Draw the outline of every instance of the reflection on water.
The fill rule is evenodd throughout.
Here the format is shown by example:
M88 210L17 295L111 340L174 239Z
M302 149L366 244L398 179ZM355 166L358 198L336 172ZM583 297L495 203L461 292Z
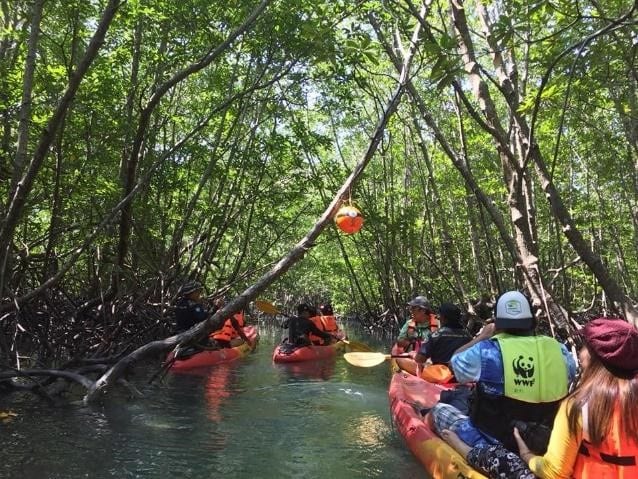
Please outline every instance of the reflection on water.
M132 401L112 394L103 406L88 408L76 406L51 408L29 396L10 404L18 415L9 423L0 425L3 448L0 478L197 478L365 478L414 479L426 476L391 426L387 397L389 374L387 365L368 369L354 368L338 357L316 363L298 364L273 364L272 353L281 331L262 324L261 341L256 352L247 358L186 374L169 374L161 384L146 387L145 399ZM138 376L147 367L149 377L155 372L156 363L138 368ZM8 404L0 403L0 410L8 409Z
M232 394L234 387L230 382L231 378L233 365L229 363L223 363L214 368L210 368L205 379L205 392L207 416L211 421L218 422L222 420L221 412L223 404Z
M334 375L337 358L333 357L320 360L295 363L276 363L272 365L290 380L309 380L313 379L326 381L331 379Z

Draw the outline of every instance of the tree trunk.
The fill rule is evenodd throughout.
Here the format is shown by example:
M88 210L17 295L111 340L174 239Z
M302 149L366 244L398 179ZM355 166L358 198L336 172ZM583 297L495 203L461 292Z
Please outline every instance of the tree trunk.
M27 161L29 136L29 125L31 113L31 100L33 88L33 81L36 65L36 60L44 0L34 0L31 11L31 20L23 80L21 105L18 115L18 139L9 199L12 197L17 187L18 182L22 176Z
M149 355L167 351L175 345L185 343L202 336L220 325L223 319L242 309L295 264L315 245L316 240L326 227L330 224L340 205L348 199L366 167L374 156L389 120L396 110L403 95L408 78L411 63L419 38L420 26L417 26L412 37L410 47L405 56L401 73L397 86L374 130L367 151L337 193L320 218L303 239L294 246L292 250L254 284L245 290L240 295L218 311L209 319L198 324L186 332L163 341L156 341L139 348L121 360L94 383L84 398L85 403L94 402L106 391L121 378L132 364Z
M241 25L231 32L227 39L200 60L177 72L168 80L158 86L141 112L130 156L124 166L123 190L122 197L127 197L135 186L138 166L144 154L143 145L150 119L155 109L166 94L183 80L207 67L224 52L240 37L250 30L272 0L262 0ZM132 226L133 206L130 202L123 209L120 216L118 244L117 249L117 267L120 271L124 269L129 247L129 240ZM117 291L120 274L115 274L111 286L111 291Z
M105 35L123 0L110 0L102 15L95 32L88 46L84 56L80 62L54 112L41 135L27 170L18 183L10 199L5 219L0 230L0 293L3 289L7 272L6 268L11 254L11 245L16 227L23 214L23 210L34 182L47 156L49 148L62 121L83 79L98 53L104 41Z

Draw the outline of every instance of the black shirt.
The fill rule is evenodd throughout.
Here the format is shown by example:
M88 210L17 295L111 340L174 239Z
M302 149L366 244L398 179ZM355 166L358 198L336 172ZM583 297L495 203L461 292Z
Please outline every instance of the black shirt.
M432 335L428 341L422 344L419 353L427 358L430 358L433 364L448 364L455 350L469 342L472 338L466 330L461 328L452 328L444 326Z
M306 318L295 316L288 319L289 337L289 341L293 343L307 342L309 333L312 333L322 338L327 340L331 339L331 335L319 329L313 322Z
M175 332L180 333L189 329L196 324L206 319L209 314L202 304L187 298L179 298L176 304L175 309L176 323Z

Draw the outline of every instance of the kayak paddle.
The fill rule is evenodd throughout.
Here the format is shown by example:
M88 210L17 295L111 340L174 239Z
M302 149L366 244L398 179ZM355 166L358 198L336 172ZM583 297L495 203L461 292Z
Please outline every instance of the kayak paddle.
M280 315L287 316L279 311L273 304L267 301L261 300L255 300L255 307L260 311L267 314L276 315Z
M366 353L373 352L372 348L366 344L361 342L344 339L341 339L342 343L343 342L353 351Z
M378 365L391 358L407 358L411 359L412 357L408 355L394 355L377 352L350 352L343 355L347 362L355 366L362 367L373 367Z

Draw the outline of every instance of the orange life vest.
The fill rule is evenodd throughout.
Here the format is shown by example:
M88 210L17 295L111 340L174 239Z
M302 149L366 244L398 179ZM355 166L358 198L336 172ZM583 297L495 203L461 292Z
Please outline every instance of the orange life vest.
M424 327L428 327L431 332L435 332L438 328L438 322L435 314L429 312L427 319L426 324L419 327L414 320L410 319L408 323L408 327L407 331L409 332L411 330L416 331L419 336L418 340L422 340L426 338L421 337L421 332Z
M638 478L638 444L627 438L620 437L620 412L616 409L613 415L610 430L600 445L595 446L585 439L582 440L577 458L574 467L573 478L578 479L633 479Z
M226 319L221 329L214 332L210 335L213 339L223 341L230 341L234 338L238 337L239 335L232 323L230 318ZM243 312L239 312L234 315L234 318L238 324L241 329L245 325Z
M338 327L335 316L331 315L322 316L314 316L309 318L318 329L325 331L332 334L338 332ZM308 338L315 344L323 344L324 340L314 334L310 333Z
M454 378L454 374L448 366L444 364L432 364L425 366L421 373L421 378L429 382L439 384L445 384L451 382Z

